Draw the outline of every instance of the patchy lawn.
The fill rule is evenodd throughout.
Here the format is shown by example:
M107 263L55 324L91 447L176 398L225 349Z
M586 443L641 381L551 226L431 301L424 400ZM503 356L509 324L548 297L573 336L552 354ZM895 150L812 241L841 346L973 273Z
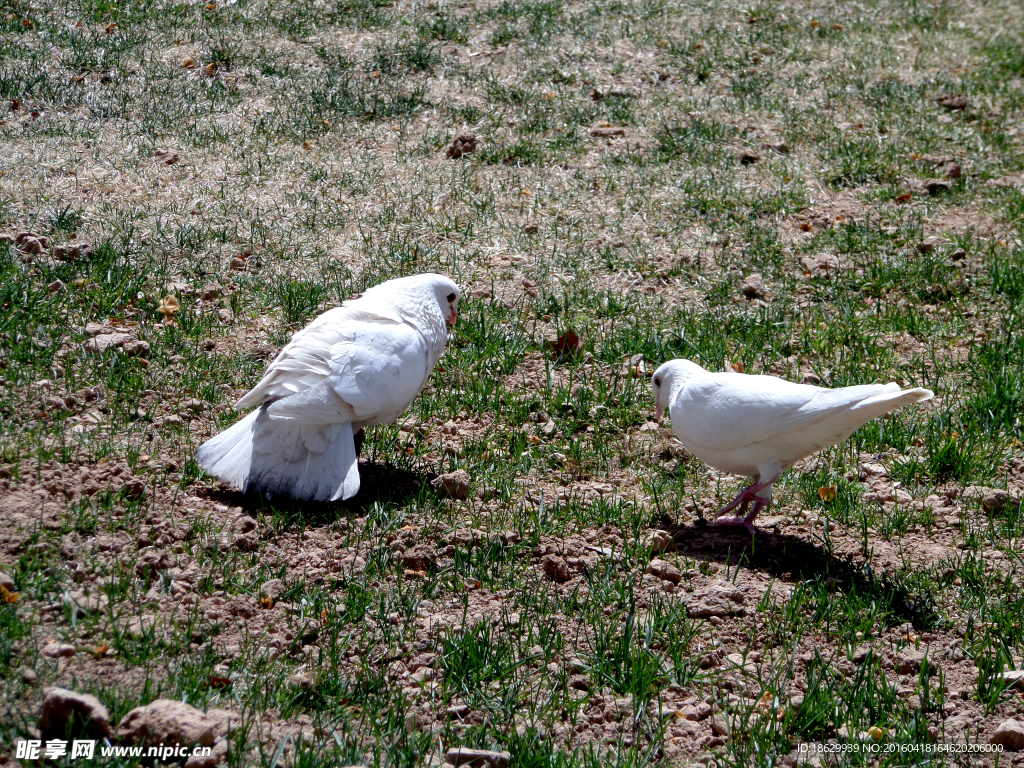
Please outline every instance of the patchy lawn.
M1024 10L1019 3L874 0L865 3L477 0L448 5L380 0L198 3L8 0L0 19L0 547L0 764L12 764L15 740L37 737L43 687L55 685L97 695L117 727L132 708L168 697L220 714L215 755L233 765L439 765L459 745L509 753L513 766L795 765L797 759L849 765L997 765L988 744L1004 720L1024 721L1024 700L1003 673L1023 666L1024 487ZM346 504L312 505L246 498L202 474L193 450L239 416L232 407L294 330L323 310L384 279L422 271L449 273L466 294L448 352L402 423L373 429L363 449L361 494ZM759 534L710 529L702 521L745 481L708 470L655 421L647 377L661 361L678 356L832 386L891 381L934 388L936 400L892 414L784 475ZM461 469L471 478L467 499L449 499L432 480ZM799 744L851 744L841 755L800 754ZM927 744L975 745L977 752L929 753ZM1024 765L1024 752L1005 751L998 765Z

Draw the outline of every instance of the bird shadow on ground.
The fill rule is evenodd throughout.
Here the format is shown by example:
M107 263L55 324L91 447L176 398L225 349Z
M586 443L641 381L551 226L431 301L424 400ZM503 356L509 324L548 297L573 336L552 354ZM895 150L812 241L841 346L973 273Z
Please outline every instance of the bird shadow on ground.
M713 560L729 567L763 571L775 577L794 582L831 577L830 589L874 598L888 606L894 616L911 623L918 629L931 629L940 619L932 594L917 587L902 574L878 573L872 568L869 560L854 558L848 555L838 556L828 551L822 544L792 535L761 529L753 538L743 529L713 528L702 520L690 525L666 526L673 537L676 552L700 560Z
M272 516L294 524L327 525L341 518L365 517L375 506L402 506L429 484L433 476L386 464L360 461L360 490L355 496L344 501L327 502L300 500L283 497L266 498L258 492L245 493L226 487L219 487L197 490L196 495L222 504L241 507L243 511L253 516Z

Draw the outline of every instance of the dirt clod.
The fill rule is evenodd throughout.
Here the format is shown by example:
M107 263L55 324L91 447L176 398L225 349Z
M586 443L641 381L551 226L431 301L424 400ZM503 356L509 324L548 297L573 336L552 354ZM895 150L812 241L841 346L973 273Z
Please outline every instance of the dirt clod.
M454 766L470 766L470 768L508 768L511 756L509 752L478 749L473 749L466 747L455 747L447 751L445 761Z
M453 140L446 151L446 156L451 159L456 159L460 158L464 155L475 151L477 147L478 141L475 133L471 131L462 131Z
M460 500L466 499L469 493L471 483L471 479L467 471L463 470L457 470L457 471L440 475L431 482L432 486L438 494L451 499Z
M178 163L180 159L180 155L177 151L170 149L158 149L154 151L154 156L160 164L171 165Z
M1009 751L1019 751L1024 750L1024 725L1014 719L1007 719L1000 724L990 738L990 743L1001 745Z
M58 687L49 687L44 690L39 720L39 726L43 739L62 738L69 736L75 736L99 739L112 737L109 712L97 697Z
M217 721L207 716L201 710L179 701L164 699L158 699L148 705L131 710L121 721L117 728L117 735L124 742L137 745L170 744L211 746L215 741Z
M545 576L549 579L558 583L562 583L566 581L570 578L570 573L568 565L563 558L555 555L548 555L542 561L542 566Z
M687 607L690 615L696 617L724 617L743 614L745 610L743 606L745 599L742 590L727 582L718 581L710 584L706 587L695 591L691 595Z
M748 276L744 281L742 288L742 292L748 299L763 298L767 296L767 289L765 285L763 277L759 273L755 273Z
M968 101L966 95L962 94L941 94L934 99L941 106L947 109L956 111L965 110L968 105Z

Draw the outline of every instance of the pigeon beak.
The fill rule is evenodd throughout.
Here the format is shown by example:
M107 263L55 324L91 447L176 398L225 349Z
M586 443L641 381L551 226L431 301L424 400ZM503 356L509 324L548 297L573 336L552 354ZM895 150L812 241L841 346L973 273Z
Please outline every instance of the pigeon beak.
M659 403L656 408L656 419L659 423L662 419L664 414L664 409Z
M450 318L447 318L447 323L454 327L457 321L457 311L452 307Z

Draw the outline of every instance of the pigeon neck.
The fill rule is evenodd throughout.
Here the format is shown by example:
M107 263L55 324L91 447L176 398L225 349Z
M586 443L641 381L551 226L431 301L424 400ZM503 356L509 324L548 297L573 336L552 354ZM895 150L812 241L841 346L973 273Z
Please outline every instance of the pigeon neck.
M447 325L434 297L430 295L423 300L415 300L410 308L400 307L399 311L407 322L419 331L426 341L431 351L431 368L443 352L447 342Z

